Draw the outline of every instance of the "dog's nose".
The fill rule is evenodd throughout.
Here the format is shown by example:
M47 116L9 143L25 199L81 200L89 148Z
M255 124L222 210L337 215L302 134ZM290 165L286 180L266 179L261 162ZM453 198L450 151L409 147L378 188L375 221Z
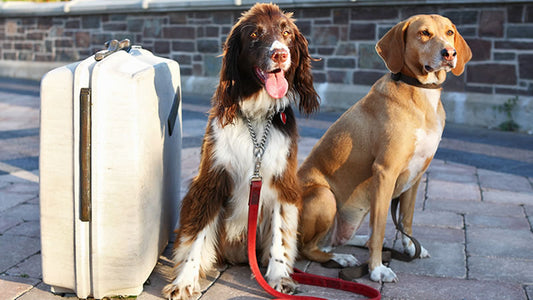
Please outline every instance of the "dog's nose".
M275 49L272 51L271 58L273 62L280 64L286 62L288 58L288 54L289 55L287 51L283 49Z
M452 47L447 47L441 51L442 58L448 61L450 61L454 59L457 54L455 49L451 48Z

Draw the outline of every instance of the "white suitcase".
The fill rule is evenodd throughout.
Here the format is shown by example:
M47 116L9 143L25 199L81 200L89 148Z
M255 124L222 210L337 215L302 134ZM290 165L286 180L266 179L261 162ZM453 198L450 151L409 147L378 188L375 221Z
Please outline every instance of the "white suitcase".
M43 77L41 85L40 184L41 232L43 280L57 293L74 293L81 298L140 294L176 224L180 188L181 102L179 66L175 61L154 56L151 52L134 46L125 50L113 49L117 52L97 53L98 61L92 56L82 61L52 70Z

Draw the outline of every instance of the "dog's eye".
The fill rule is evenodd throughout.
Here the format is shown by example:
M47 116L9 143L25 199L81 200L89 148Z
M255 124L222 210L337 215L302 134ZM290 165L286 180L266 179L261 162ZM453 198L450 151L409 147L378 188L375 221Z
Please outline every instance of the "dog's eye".
M424 36L428 36L427 37L431 36L431 34L428 30L424 30L420 33Z
M257 32L252 32L250 35L251 38L253 39L257 39L259 35Z
M286 37L290 35L290 32L287 30L286 30L282 32L283 37Z
M454 35L454 32L452 30L448 30L447 33L448 36L450 36Z

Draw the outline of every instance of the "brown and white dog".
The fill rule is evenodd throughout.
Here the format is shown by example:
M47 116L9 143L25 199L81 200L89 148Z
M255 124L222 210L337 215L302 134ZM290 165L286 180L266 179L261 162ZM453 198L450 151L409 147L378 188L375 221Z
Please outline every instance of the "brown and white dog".
M274 115L267 140L260 171L263 180L258 221L258 246L263 264L267 267L266 277L270 285L279 291L293 293L296 285L290 276L297 253L297 227L301 205L301 192L297 179L297 128L293 111L290 104L298 98L300 111L307 114L317 110L319 105L318 96L312 85L311 60L308 50L308 43L295 24L291 13L284 13L275 4L256 4L239 19L230 32L225 44L219 85L212 99L212 106L203 142L199 170L182 202L179 225L174 251L175 280L163 289L163 295L169 299L187 299L200 293L199 277L220 262L235 263L247 263L246 245L249 186L254 170L254 147L248 127L248 120L260 141L267 125L269 116Z
M471 58L471 50L450 20L439 15L417 15L397 24L379 40L375 48L393 74L386 74L376 82L367 95L345 112L328 130L313 149L298 171L298 175L302 181L304 206L300 222L300 244L302 256L318 262L333 260L343 266L357 265L357 260L351 255L326 252L329 247L344 244L367 244L370 252L369 263L370 278L374 281L394 282L398 279L393 271L382 264L382 250L388 209L392 198L400 197L400 220L406 233L411 235L416 192L423 174L428 167L438 147L445 123L445 113L440 101L441 87L449 71L458 76L463 72L465 65ZM370 210L371 236L364 240L354 234ZM416 247L404 236L402 242L405 252L413 257ZM429 257L428 252L423 248L421 257Z

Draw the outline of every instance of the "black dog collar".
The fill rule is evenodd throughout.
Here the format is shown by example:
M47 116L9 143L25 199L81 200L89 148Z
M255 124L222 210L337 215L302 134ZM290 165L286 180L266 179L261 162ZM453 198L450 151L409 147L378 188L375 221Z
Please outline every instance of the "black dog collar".
M391 79L395 81L401 81L405 83L416 87L430 89L440 89L442 86L442 84L430 83L432 84L424 84L415 78L405 75L401 73L391 73Z

